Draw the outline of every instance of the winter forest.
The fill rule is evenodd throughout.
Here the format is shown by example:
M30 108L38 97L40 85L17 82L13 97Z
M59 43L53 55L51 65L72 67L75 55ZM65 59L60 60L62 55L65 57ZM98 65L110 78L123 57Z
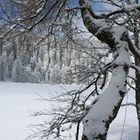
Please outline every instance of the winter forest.
M39 118L36 125L31 126L31 133L23 139L28 140L41 140L39 139L48 140L126 140L140 140L140 0L0 0L0 95L3 108L0 108L1 111L0 116L2 116L12 101L9 99L13 97L14 105L18 106L23 102L17 99L20 93L25 100L23 104L28 104L32 110L32 118ZM118 115L122 119L123 113L119 115L123 108L125 108L124 113L125 115L122 129L119 129L122 137L118 138L109 130L117 131L112 126L113 122L119 123ZM25 99L28 92L28 99L34 94L39 96L40 102L46 101L45 109L41 110L37 105L33 105L33 101ZM123 138L124 128L132 125L135 122L137 123L137 129L130 129ZM10 121L12 117L16 120L11 114L17 114L16 109L12 112L9 108ZM6 116L0 118L0 123L5 125L4 121L7 123ZM130 122L126 125L126 116L131 118ZM1 125L0 131L8 128ZM4 103L3 97L8 100L8 104ZM51 96L52 89L56 90ZM3 137L2 140L11 140L9 139ZM22 110L23 105L19 108ZM126 115L129 110L130 114ZM74 132L71 136L70 132ZM20 140L19 139L11 139L12 140ZM26 91L29 88L31 91Z
M33 38L29 39L27 34L17 40L11 40L6 44L1 46L0 67L1 68L0 77L1 81L13 81L17 82L46 83L51 83L55 84L60 83L66 84L79 83L88 83L88 79L84 77L87 75L83 73L84 71L87 73L91 73L91 69L93 66L93 70L98 69L102 64L105 58L99 55L101 55L103 51L101 49L97 52L93 51L99 46L99 43L102 47L103 45L93 38L93 39L81 37L76 39L77 45L65 36L61 38L55 42L51 39L45 39L43 42L36 46L32 40ZM108 48L104 47L104 56L107 55ZM95 42L93 45L92 41ZM98 61L102 58L103 60ZM95 67L96 63L98 65ZM90 80L90 75L89 78Z

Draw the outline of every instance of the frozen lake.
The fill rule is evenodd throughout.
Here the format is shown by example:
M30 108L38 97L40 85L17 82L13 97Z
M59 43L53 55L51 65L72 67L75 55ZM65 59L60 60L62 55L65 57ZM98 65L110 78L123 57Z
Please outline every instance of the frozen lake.
M34 111L34 112L45 109L50 107L49 103L48 102L39 100L39 98L38 94L48 98L53 95L63 92L64 89L59 85L36 84L35 84L21 83L0 82L0 140L24 140L26 136L28 136L28 130L29 125L42 121L38 119L30 116L30 113ZM135 107L131 106L128 106L127 109L127 113L124 131L122 140L137 140L137 123ZM126 108L126 107L122 107L116 119L111 126L108 137L108 140L120 140L122 128L123 125ZM131 90L128 96L128 102L133 102L135 101L134 94ZM76 88L76 86L68 86L64 85L65 89L69 90L73 88ZM68 140L75 140L72 138L68 138ZM125 98L124 103L127 102Z

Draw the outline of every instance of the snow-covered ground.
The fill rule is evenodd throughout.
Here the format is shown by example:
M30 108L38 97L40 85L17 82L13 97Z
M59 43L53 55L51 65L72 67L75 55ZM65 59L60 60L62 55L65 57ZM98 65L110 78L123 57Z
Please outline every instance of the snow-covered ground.
M23 140L26 136L30 135L28 133L29 128L28 130L29 125L34 124L41 121L41 120L35 118L30 116L30 113L34 111L35 112L41 110L50 108L50 106L48 102L40 100L38 94L39 94L45 97L49 98L49 97L58 93L63 93L65 87L65 89L69 90L77 87L79 86L72 85L74 86L69 86L63 85L63 89L62 86L58 85L34 84L24 83L18 83L0 82L0 140ZM137 131L138 126L136 116L136 112L135 107L132 106L128 106L126 110L126 107L122 107L117 117L114 122L113 122L109 131L108 140L133 140L137 140ZM135 101L134 94L131 90L128 96L128 102L133 102ZM121 135L123 124L124 124L125 112L127 113L122 139L121 139ZM127 97L126 97L124 101L124 103L126 103ZM66 140L75 140L71 138L69 138Z

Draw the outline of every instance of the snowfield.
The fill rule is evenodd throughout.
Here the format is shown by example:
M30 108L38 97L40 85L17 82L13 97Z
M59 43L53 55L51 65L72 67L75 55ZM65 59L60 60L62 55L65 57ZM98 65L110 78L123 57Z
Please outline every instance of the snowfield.
M30 116L31 113L34 112L45 109L49 109L51 107L49 103L49 102L44 101L40 100L39 94L40 95L48 98L55 95L59 93L63 93L65 89L70 90L77 88L79 87L75 85L68 86L70 85L56 85L38 84L20 83L0 82L0 140L24 140L29 134L29 128L28 128L31 124L35 124L41 122L41 119L39 119L35 117ZM134 106L129 106L127 107L125 106L120 109L118 116L112 124L110 128L108 136L108 140L138 140L137 135L138 129L138 125L136 111ZM124 99L124 103L129 102L134 103L135 101L135 96L133 92L134 91L130 91L128 96ZM74 137L68 137L67 140L74 140ZM126 114L126 119L124 124L125 112ZM123 124L124 126L124 131L123 128ZM122 136L122 132L123 130L123 134Z

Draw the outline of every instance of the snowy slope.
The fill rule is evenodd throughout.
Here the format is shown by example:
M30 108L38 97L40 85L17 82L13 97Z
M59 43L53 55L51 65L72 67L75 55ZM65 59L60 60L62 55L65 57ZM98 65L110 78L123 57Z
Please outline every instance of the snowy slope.
M74 86L69 86L63 85L64 89L62 86L58 85L34 84L22 83L8 83L0 82L0 140L23 140L27 135L28 137L28 126L32 124L42 121L37 118L31 117L30 114L33 111L37 111L52 107L50 105L50 104L45 101L43 101L39 100L39 98L38 94L48 98L58 93L63 93L65 87L65 89L70 90L74 88L78 88L78 86L72 85ZM127 112L126 120L122 140L137 140L137 123L135 107L131 106L128 106L126 110L126 107L122 107L116 119L111 126L110 130L109 131L108 140L120 140L121 136L121 133L125 115L125 111L128 111ZM131 90L128 97L129 102L133 102L135 101L134 94ZM69 138L66 140L74 140L73 138ZM124 103L126 102L127 98L125 98Z

